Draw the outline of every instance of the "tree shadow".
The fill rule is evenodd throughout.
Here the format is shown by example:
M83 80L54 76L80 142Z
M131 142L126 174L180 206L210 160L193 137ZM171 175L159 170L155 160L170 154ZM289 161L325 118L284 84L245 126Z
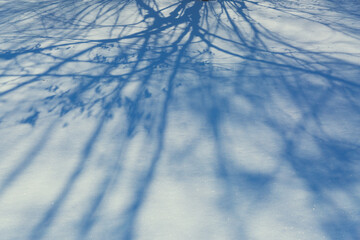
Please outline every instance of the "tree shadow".
M108 229L108 238L133 239L137 237L137 228L142 209L148 200L160 164L169 161L181 165L187 156L195 156L198 147L197 136L192 135L186 148L178 150L180 154L167 156L172 144L167 140L173 129L172 113L188 115L196 122L200 121L213 145L214 161L200 158L194 160L210 166L222 192L218 208L235 218L245 218L237 210L239 192L245 192L254 200L253 207L272 199L274 186L282 184L282 168L290 169L308 192L311 204L316 204L322 211L316 218L327 239L357 239L360 235L358 214L360 195L356 192L360 135L359 80L360 73L359 54L354 47L359 46L360 30L351 23L359 19L359 15L349 7L331 1L327 6L336 15L328 17L328 12L317 5L306 5L302 8L290 1L196 1L161 2L153 0L55 1L44 0L35 2L19 1L0 3L1 62L0 89L0 124L7 128L26 124L33 129L39 128L45 120L52 122L36 144L7 172L0 184L0 199L16 186L41 153L46 151L45 144L53 134L77 121L96 121L78 152L80 156L50 205L42 210L42 215L33 225L26 239L44 239L57 221L66 202L76 194L76 186L97 158L106 163L108 159L97 155L98 147L105 144L104 136L115 121L117 128L111 129L118 134L111 140L117 144L116 150L108 151L109 162L100 167L104 170L96 187L91 187L92 195L79 215L74 239L86 239L105 215L100 213L120 183L126 181L129 146L144 134L144 150L149 152L139 171L134 173L129 200L116 214L117 220ZM323 31L327 38L311 38L314 32L306 33L289 28L294 20L313 25L316 30ZM252 239L246 223L234 231L244 239ZM331 38L334 33L342 35L349 44L344 46ZM328 41L343 49L329 48L321 41ZM340 195L350 203L344 205L335 199ZM339 16L347 16L344 21L332 21ZM11 154L4 153L5 161L11 161ZM251 167L259 158L264 161ZM284 20L283 27L274 23ZM268 160L272 167L263 167ZM326 217L323 209L330 209ZM274 21L274 16L283 19Z

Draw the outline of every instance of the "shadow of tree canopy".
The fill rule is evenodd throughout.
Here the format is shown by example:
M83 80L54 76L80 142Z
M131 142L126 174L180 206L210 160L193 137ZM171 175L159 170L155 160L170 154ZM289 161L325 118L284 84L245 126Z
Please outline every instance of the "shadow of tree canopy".
M267 209L288 208L292 219L301 219L290 226L298 230L286 229L296 235L314 222L314 229L305 231L311 237L315 227L323 239L358 239L360 235L359 195L360 79L360 42L359 15L351 1L240 1L226 0L210 1L104 0L20 1L0 1L0 100L1 164L5 164L0 184L0 199L10 199L26 180L36 175L43 176L32 188L41 188L50 179L59 179L46 198L23 200L27 215L28 227L20 234L15 227L3 233L18 239L97 239L101 236L107 239L141 239L142 233L152 228L147 225L162 207L155 205L149 218L145 207L156 202L156 189L168 189L157 182L171 176L179 182L192 182L197 176L216 180L200 184L200 188L212 187L217 193L211 206L229 219L225 224L233 234L227 239L266 239L254 236L252 223L267 213L277 221L287 215L287 211L275 214Z

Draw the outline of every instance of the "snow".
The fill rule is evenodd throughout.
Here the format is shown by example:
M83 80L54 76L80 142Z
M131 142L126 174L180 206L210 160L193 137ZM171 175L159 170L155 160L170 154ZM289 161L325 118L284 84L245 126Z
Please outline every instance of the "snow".
M158 239L259 240L337 240L360 239L360 84L360 53L359 2L355 0L254 1L242 0L226 1L102 0L22 0L0 1L0 149L0 240Z

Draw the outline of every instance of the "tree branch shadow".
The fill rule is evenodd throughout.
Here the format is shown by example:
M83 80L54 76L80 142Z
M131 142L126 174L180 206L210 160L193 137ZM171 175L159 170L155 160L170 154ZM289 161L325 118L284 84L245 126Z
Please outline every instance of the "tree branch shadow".
M360 69L359 52L307 47L301 37L296 41L267 23L254 13L253 9L273 11L290 19L294 17L293 9L300 9L289 1L282 1L280 9L278 1L226 1L206 2L189 0L167 3L153 0L55 1L42 0L37 2L23 1L0 3L0 33L2 37L0 53L0 105L13 105L0 111L0 124L6 127L28 123L34 129L46 118L51 117L55 123L66 121L65 127L78 117L68 119L73 114L97 121L82 149L80 157L51 205L47 207L28 235L28 239L38 240L46 237L65 204L75 194L74 188L85 173L97 146L101 145L105 129L115 121L119 124L119 136L115 140L119 145L115 158L106 170L81 216L76 238L83 239L88 237L101 219L100 213L116 186L124 180L125 153L129 145L139 134L146 133L153 151L147 158L144 169L135 175L136 185L132 187L131 199L118 215L118 223L111 227L109 238L135 239L137 235L137 223L149 195L165 150L169 144L165 139L169 131L169 115L180 110L175 103L182 98L193 119L201 118L214 144L215 162L208 162L215 174L223 191L221 209L236 218L242 218L236 211L238 192L245 186L257 203L267 201L283 164L291 168L309 191L313 202L331 209L331 214L318 222L329 239L356 239L359 235L359 221L354 215L355 207L344 213L344 208L335 201L331 194L339 191L354 203L359 204L359 195L353 192L358 180L355 167L360 152L358 143L360 111L358 102ZM252 156L232 153L229 129L237 129L251 139L251 147L258 148L278 159L272 171L248 170L241 162ZM33 163L54 129L47 131L23 159L8 172L0 184L0 197L4 197ZM353 42L359 41L360 30L346 21L335 23L327 20L326 15L314 17L320 12L306 9L295 17L347 36ZM258 125L275 135L280 149L276 153L268 145L273 139L250 129ZM348 8L339 8L334 1L336 14L346 14L353 22L360 16ZM181 153L190 155L197 150L194 143ZM246 225L235 231L246 239ZM234 98L247 103L247 109L236 105ZM116 117L121 111L127 121L119 121ZM234 140L246 145L243 135ZM36 114L26 117L24 113L30 109ZM35 96L28 93L34 89L41 94ZM305 140L311 145L301 150ZM183 161L180 156L171 161ZM309 147L317 148L313 153Z

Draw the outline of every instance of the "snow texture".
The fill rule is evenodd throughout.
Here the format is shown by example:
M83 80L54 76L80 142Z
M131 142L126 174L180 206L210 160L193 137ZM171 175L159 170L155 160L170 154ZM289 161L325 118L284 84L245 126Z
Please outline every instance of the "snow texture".
M218 0L214 1L180 0L0 0L0 240L133 240L316 240L360 240L360 0Z

